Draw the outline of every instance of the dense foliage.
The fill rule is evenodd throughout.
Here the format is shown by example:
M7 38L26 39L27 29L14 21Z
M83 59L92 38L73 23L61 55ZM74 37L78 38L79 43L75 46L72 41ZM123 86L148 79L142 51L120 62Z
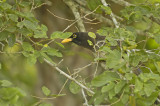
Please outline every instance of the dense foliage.
M105 43L96 53L104 53L103 57L96 56L94 60L95 62L103 60L105 64L105 68L101 74L95 76L91 81L86 83L81 83L89 88L94 91L95 95L88 92L88 96L90 96L89 103L90 104L98 105L102 104L124 106L125 104L129 105L138 106L145 106L152 105L159 100L160 74L160 46L159 48L160 40L160 5L158 0L152 1L153 0L146 2L128 6L121 10L121 17L124 20L119 24L120 28L103 27L97 30L98 35L106 36ZM50 35L47 35L48 28L44 25L39 23L33 14L34 8L37 8L32 6L32 2L20 1L22 2L15 2L10 4L4 0L0 0L0 43L1 47L0 54L10 54L19 53L23 55L27 60L29 64L34 64L38 61L45 62L44 59L56 66L56 63L52 57L58 57L63 58L62 53L57 49L49 46L49 44L53 42L59 46L63 48L65 47L62 44L56 41L57 38L63 39L68 37L73 33L69 32L62 33L64 32L57 31ZM14 86L10 81L0 78L0 104L17 104L23 104L23 99L27 94L19 88ZM95 4L96 0L87 0L87 7L93 11L100 3L100 8L96 11L98 15L99 14L103 14L103 11L109 15L113 12L110 7L102 6L101 2L96 3ZM69 88L72 93L77 94L82 88L73 80L70 84ZM45 87L42 87L42 92L47 96L57 97L62 95L52 95L49 89ZM0 66L1 70L4 70L3 63L1 60ZM42 3L36 1L39 6ZM12 47L13 51L7 51ZM115 49L111 49L114 45Z

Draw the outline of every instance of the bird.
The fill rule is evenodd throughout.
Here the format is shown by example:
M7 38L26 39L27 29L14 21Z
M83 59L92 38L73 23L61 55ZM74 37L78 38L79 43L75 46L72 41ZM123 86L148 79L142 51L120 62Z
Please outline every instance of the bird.
M105 43L105 37L107 36L102 36L96 33L92 33L94 32L91 33L95 35L95 37L90 36L89 33L90 32L74 32L70 37L65 39L60 42L64 44L65 43L67 43L72 42L82 47L87 48L87 49L92 51L95 58L96 57L100 57L98 58L102 57L101 58L105 57L105 54L104 53L100 53L100 55L97 54L99 54L98 52L99 48L103 46ZM100 59L101 63L102 64L100 64L103 69L106 69L105 61L101 60Z
M95 34L95 38L90 36L89 37L89 32L74 32L70 37L61 41L61 43L65 43L72 42L78 45L88 49L92 51L95 51L99 49L99 47L100 47L106 43L104 43L105 41L105 36L102 36L96 33L93 34Z

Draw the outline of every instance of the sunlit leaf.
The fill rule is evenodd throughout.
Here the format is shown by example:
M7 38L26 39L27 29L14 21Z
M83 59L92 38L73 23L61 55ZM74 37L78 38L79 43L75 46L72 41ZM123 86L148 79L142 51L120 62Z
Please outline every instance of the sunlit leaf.
M112 12L111 8L108 6L101 5L101 7L105 12L107 14L111 14Z
M114 89L116 94L120 92L125 85L126 83L126 81L122 80L120 82L115 85Z
M138 81L138 77L135 81L135 87L134 92L138 92L142 90L143 86L143 84L139 79Z
M96 37L95 33L91 32L88 32L88 34L91 38L95 39Z
M0 80L1 84L1 86L6 87L11 86L13 84L9 81L7 80Z
M81 87L74 82L72 81L69 86L70 91L74 94L77 94L81 89Z
M52 56L62 57L62 54L59 52L57 52L59 51L53 48L47 47L45 47L40 51L45 52L49 55Z
M87 41L90 46L94 45L93 44L92 41L88 40Z
M112 88L116 85L115 84L114 82L110 82L107 86L103 86L101 90L102 93L107 92L112 89L114 89Z
M6 40L8 37L10 33L6 31L2 31L1 33L0 31L0 41Z
M93 86L99 87L104 85L111 81L114 81L119 79L120 78L118 74L114 72L110 72L106 71L105 72L97 76L93 79L91 83L92 83Z
M33 51L34 50L31 44L27 42L23 42L22 47L24 50L25 51Z
M152 94L152 91L153 93L156 87L156 85L152 82L149 83L144 83L144 91L148 97L149 96Z
M43 93L47 96L49 96L51 92L47 87L43 86L42 89Z

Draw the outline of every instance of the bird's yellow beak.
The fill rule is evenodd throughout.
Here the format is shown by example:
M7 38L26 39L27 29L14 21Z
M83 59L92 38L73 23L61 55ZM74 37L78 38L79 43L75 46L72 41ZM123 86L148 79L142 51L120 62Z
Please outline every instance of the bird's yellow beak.
M72 38L69 38L62 40L61 43L67 43L72 41Z

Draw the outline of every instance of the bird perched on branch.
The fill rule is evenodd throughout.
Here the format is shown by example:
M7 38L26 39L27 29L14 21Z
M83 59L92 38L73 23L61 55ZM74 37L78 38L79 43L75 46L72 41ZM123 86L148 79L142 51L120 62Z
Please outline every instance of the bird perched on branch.
M98 51L99 48L105 44L105 36L101 36L98 34L96 34L92 32L76 32L72 34L69 38L62 40L61 44L62 43L65 43L72 42L78 45L88 49L94 52ZM97 55L95 52L94 55L96 57L102 57L102 59L105 55L104 53L100 53L102 54L97 56ZM102 65L101 63L101 65L105 70L106 66L104 63L104 61Z
M89 34L88 32L77 32L73 33L69 38L63 40L61 43L65 43L72 42L78 45L88 49L94 51L104 44L105 38L105 36L101 36L98 34L93 33Z

